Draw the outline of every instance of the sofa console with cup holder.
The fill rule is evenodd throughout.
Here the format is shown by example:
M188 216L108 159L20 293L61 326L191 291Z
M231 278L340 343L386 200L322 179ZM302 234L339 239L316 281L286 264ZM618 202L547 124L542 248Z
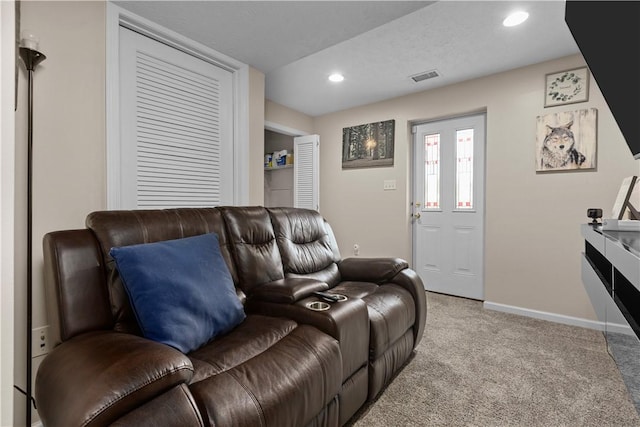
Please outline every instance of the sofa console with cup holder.
M55 347L43 360L36 374L35 399L44 427L68 426L343 426L364 404L373 400L409 360L425 329L426 297L421 280L404 260L395 258L341 258L332 230L318 211L254 206L93 212L86 217L86 228L50 232L44 236L45 285L51 333Z

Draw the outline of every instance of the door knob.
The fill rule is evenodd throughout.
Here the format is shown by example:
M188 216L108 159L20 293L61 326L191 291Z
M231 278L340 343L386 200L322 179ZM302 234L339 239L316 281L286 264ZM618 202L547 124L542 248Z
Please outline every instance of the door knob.
M418 212L415 213L411 215L413 217L411 218L419 219L421 216L420 212L419 212L419 207L420 209L421 202L416 202L412 204L415 205L416 210L418 210Z

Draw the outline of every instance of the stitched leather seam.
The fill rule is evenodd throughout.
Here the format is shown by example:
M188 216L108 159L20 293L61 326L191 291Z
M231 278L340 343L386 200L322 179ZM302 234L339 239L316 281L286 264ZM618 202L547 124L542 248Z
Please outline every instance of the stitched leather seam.
M386 339L387 349L388 347L390 335L390 330L387 318L384 313L383 313L374 306L368 306L372 309L379 313L384 321L384 323L386 327ZM370 349L371 354L373 357L373 349Z
M291 335L292 339L299 342L302 345L311 351L312 354L314 355L320 366L323 374L323 379L328 377L325 366L322 361L318 353L314 347L310 345L299 337L297 336ZM323 394L322 392L323 399L327 394L326 385L326 381L323 380L322 382Z
M196 212L200 219L204 225L204 228L207 234L212 232L206 219L203 211L199 209Z
M407 263L398 263L394 269L393 276L404 270L409 267L405 264Z
M211 361L193 358L195 360L197 360L212 367L215 370L220 370L216 374L210 375L203 379L196 382L204 381L203 380L210 378L215 375L218 375L225 372L230 368L225 369L217 363Z
M406 268L405 263L395 263L389 271L389 272L383 275L378 283L378 284L382 284L386 282L388 282L400 272L404 270Z
M59 253L58 246L56 243L55 248L55 253L56 275L56 279L58 283L62 283L62 280L60 272L59 264L58 259L59 261ZM67 337L67 327L66 322L59 321L60 325L60 340L64 341L63 337ZM63 307L63 294L61 290L61 286L56 286L58 301L58 308L59 312L62 311L59 307Z
M176 209L173 213L173 214L176 218L176 221L180 229L180 237L183 238L185 237L184 225L184 221L178 210Z
M194 370L185 365L181 367L175 368L155 376L149 379L138 386L134 388L129 390L124 394L117 398L113 400L108 402L100 408L93 413L86 421L83 426L90 424L93 420L103 413L107 409L111 407L116 403L124 399L129 396L135 392L160 379L183 370L188 370L192 372Z
M232 371L228 371L224 373L227 374L243 388L247 394L251 399L259 413L260 417L260 426L266 426L266 417L263 409L254 393L250 390L241 382L239 378L236 377Z
M277 243L275 237L263 242L250 242L242 241L235 244L240 244L253 248L260 248L268 246L275 246L277 249Z
M190 393L189 394L186 392L184 387L180 387L180 390L187 399L189 403L190 408L192 409L194 414L199 421L202 421L200 413ZM202 422L201 424L200 422L200 426L203 426Z
M143 240L144 242L148 242L148 231L142 219L138 213L134 211L132 211L133 214L141 230L143 236Z

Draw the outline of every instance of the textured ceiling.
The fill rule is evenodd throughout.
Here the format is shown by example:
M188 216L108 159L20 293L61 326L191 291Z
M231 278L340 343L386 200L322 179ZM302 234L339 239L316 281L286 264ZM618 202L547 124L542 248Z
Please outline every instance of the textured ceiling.
M268 73L266 77L266 98L313 116L320 115L397 96L455 83L580 52L564 21L564 2L556 1L516 2L441 1L346 41ZM502 26L502 21L509 12L515 9L515 5L530 12L530 18L521 26L509 28ZM409 76L436 68L440 77L416 83ZM345 75L345 80L338 85L329 83L325 76L337 69Z
M462 1L446 0L435 2L400 1L283 1L277 2L229 1L125 1L116 3L142 16L261 70L266 76L266 98L311 116L316 116L405 94L421 91L573 54L580 52L564 21L564 0L530 1ZM527 10L530 18L518 27L506 28L501 25L503 18L516 9ZM441 77L416 83L409 76L436 68ZM341 71L346 78L341 84L330 84L326 77L334 71Z
M204 1L171 1L159 0L131 1L113 1L124 8L266 73L386 23L434 2L422 1Z

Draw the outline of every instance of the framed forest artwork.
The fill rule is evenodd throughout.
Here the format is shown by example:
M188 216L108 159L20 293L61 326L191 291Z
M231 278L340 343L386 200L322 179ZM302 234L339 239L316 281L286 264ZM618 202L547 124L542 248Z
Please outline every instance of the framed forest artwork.
M342 169L393 166L394 162L394 146L395 120L387 120L343 128L342 163Z

